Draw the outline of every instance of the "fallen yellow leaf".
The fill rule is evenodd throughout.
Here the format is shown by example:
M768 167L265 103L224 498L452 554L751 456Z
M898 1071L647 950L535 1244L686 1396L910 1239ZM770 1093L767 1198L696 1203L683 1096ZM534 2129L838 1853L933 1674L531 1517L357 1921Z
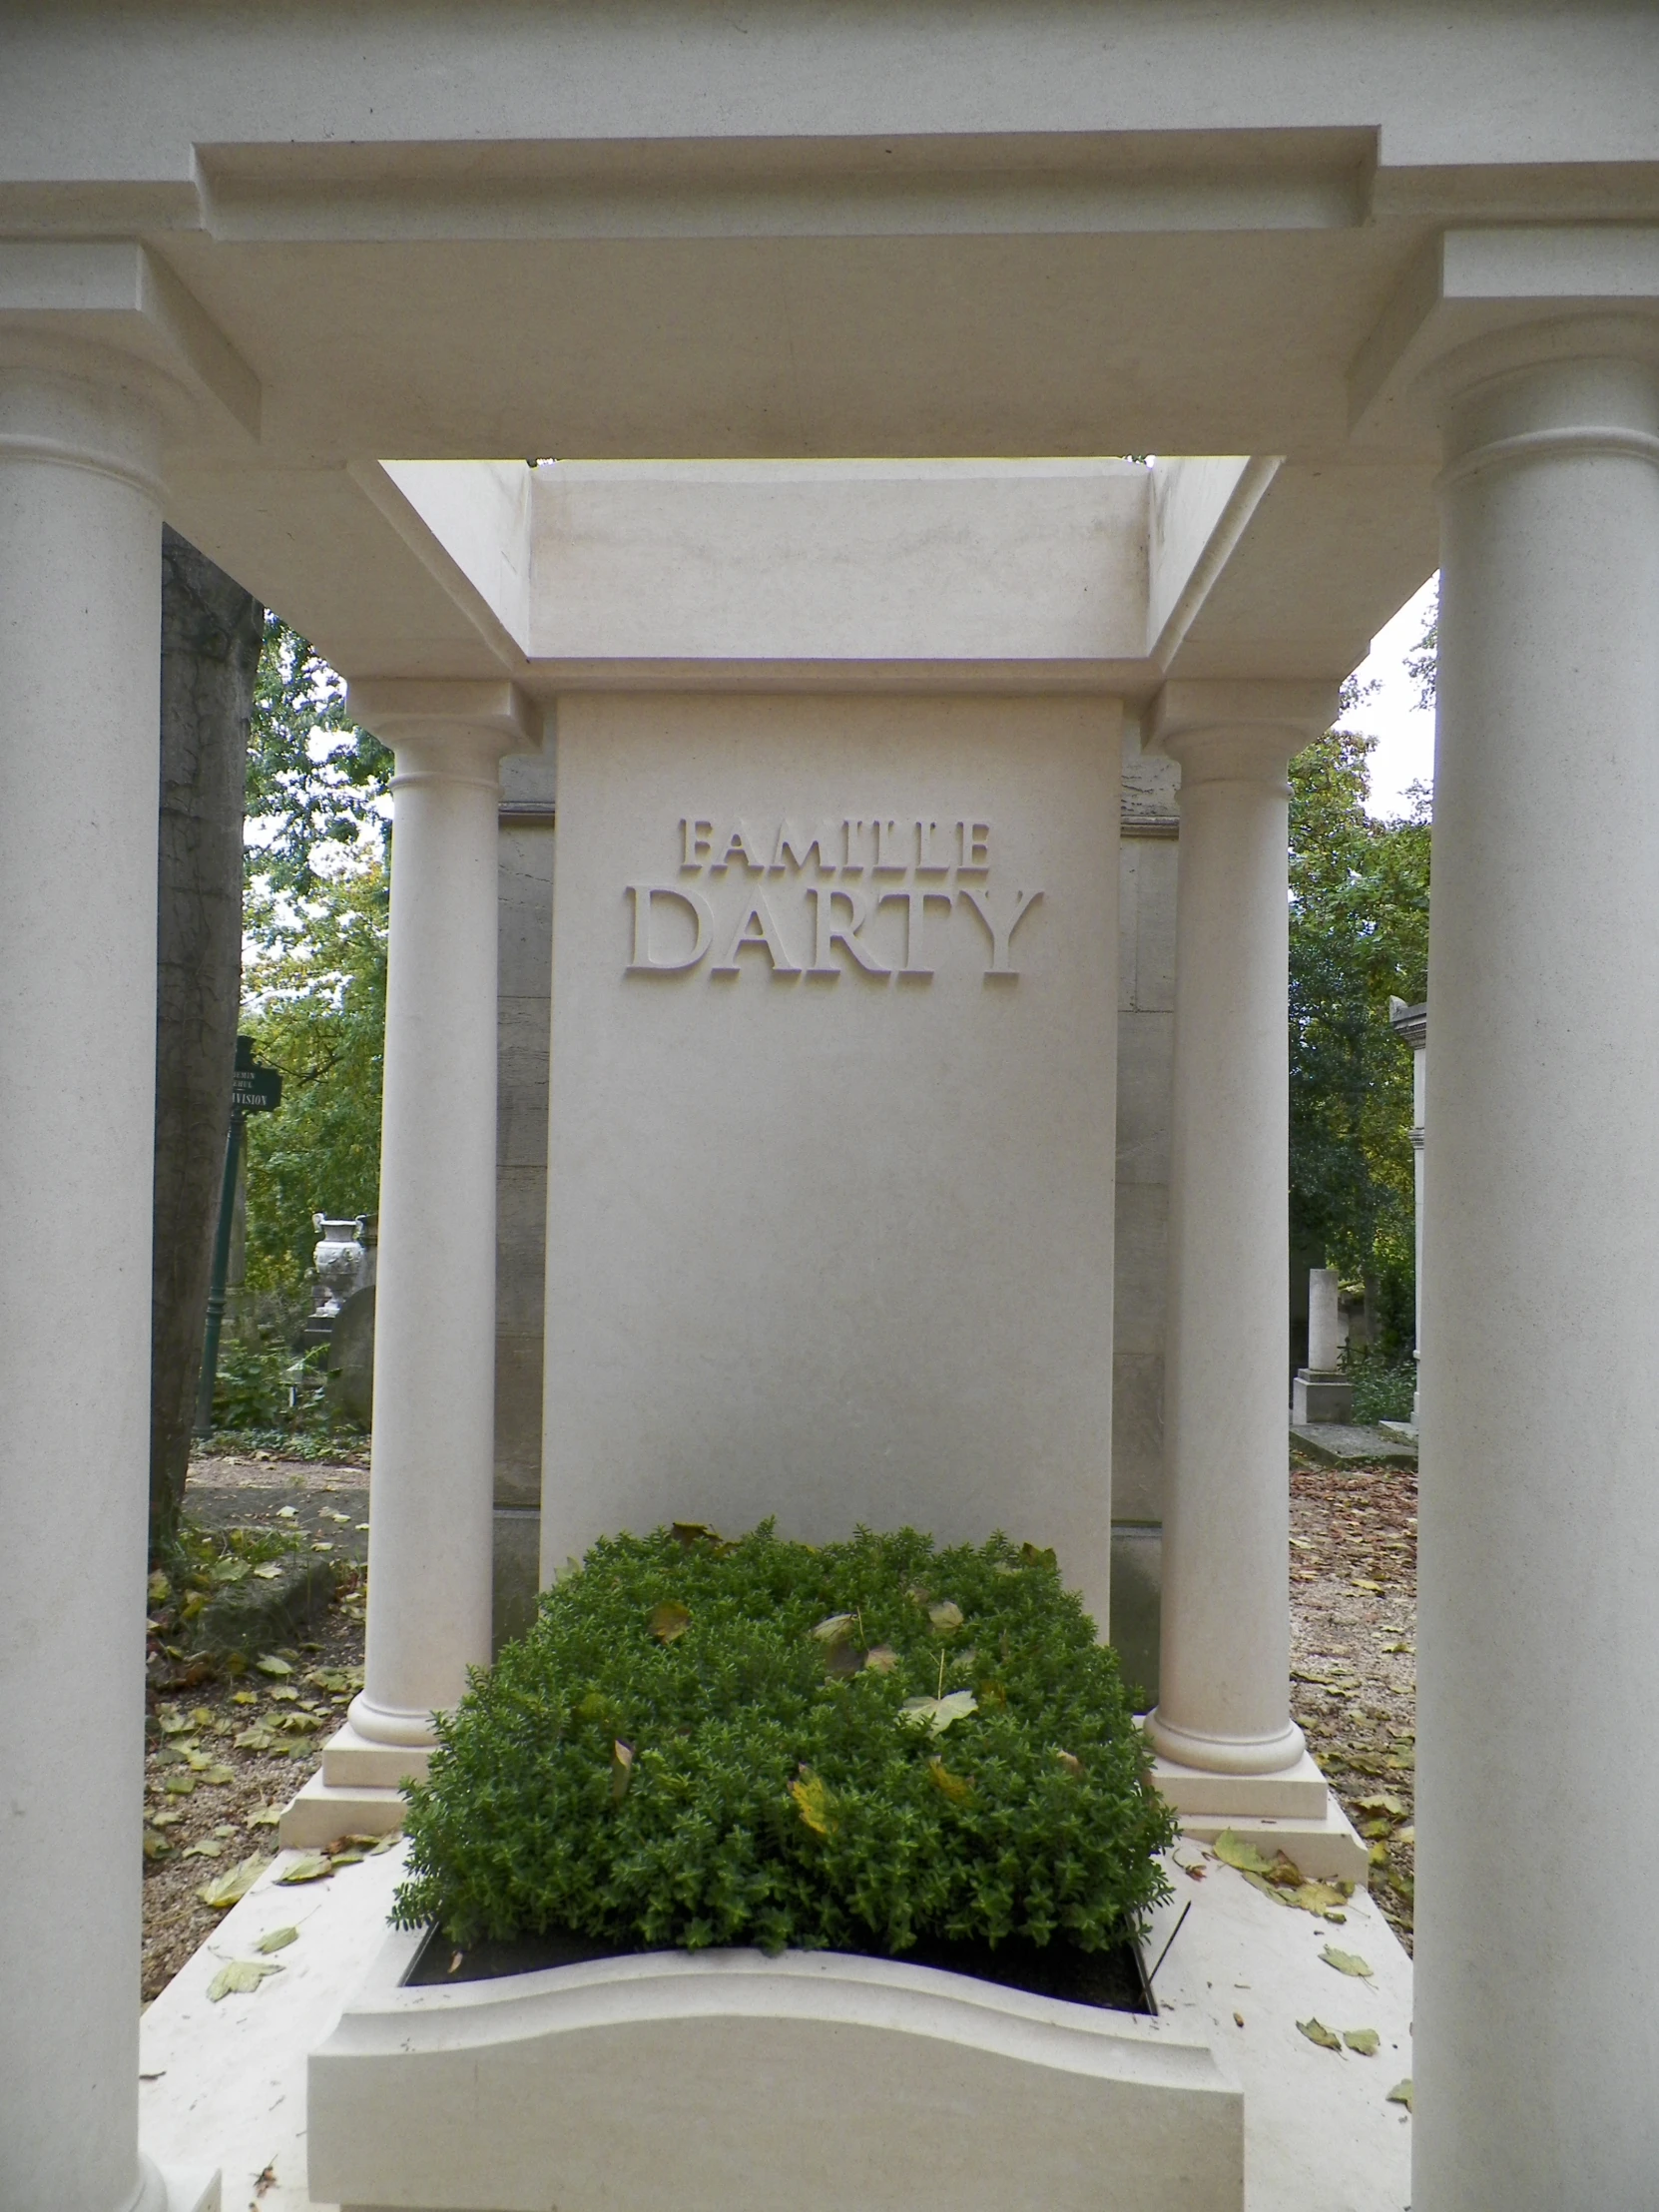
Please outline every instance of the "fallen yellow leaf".
M325 1878L332 1872L333 1862L326 1854L314 1852L301 1855L274 1879L281 1885L298 1885Z
M218 2002L230 1993L249 1993L259 1989L267 1977L283 1969L275 1961L238 1960L227 1963L213 1979L207 1993L209 2001Z
M1340 1972L1355 1977L1370 1978L1373 1972L1368 1962L1361 1956L1327 1943L1320 1953L1322 1960Z
M238 1903L246 1896L273 1862L269 1857L254 1853L224 1875L199 1890L196 1895L214 1910L224 1911Z
M801 1778L790 1785L790 1793L803 1823L814 1833L827 1838L836 1826L828 1785L811 1769L804 1766L801 1771Z

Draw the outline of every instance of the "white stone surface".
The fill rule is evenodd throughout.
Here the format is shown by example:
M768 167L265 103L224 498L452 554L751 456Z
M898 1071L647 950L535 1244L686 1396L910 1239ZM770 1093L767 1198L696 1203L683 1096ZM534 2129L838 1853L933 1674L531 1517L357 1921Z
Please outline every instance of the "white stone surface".
M1288 1358L1289 1255L1286 1207L1288 1088L1285 1019L1288 986L1287 760L1335 716L1336 689L1305 684L1172 684L1161 694L1151 727L1155 744L1182 764L1181 871L1177 931L1166 1368L1161 1699L1147 1726L1158 1751L1181 1765L1248 1774L1294 1768L1304 1747L1289 1712L1288 1475L1284 1391Z
M399 1788L366 1784L331 1784L323 1772L312 1776L282 1810L276 1835L283 1848L311 1848L350 1835L383 1835L401 1829L405 1804Z
M1324 1776L1306 1748L1297 1761L1280 1770L1258 1774L1201 1769L1162 1757L1155 1761L1152 1774L1161 1794L1178 1813L1252 1814L1270 1816L1323 1816L1329 1795Z
M1411 1966L1369 1898L1357 1893L1340 1928L1276 1905L1186 1841L1172 1857L1175 1902L1157 1914L1147 1955L1153 1962L1186 1906L1192 1907L1154 1982L1166 2031L1182 2047L1208 2041L1227 2080L1244 2091L1247 2212L1401 2212L1408 2199L1409 2125L1385 2092L1410 2072ZM146 2137L166 2159L210 2159L223 2167L225 2212L325 2212L305 2183L307 2053L324 2042L386 1942L385 1915L402 1863L400 1849L313 1885L284 1890L266 1876L149 2009L144 2019L141 2093ZM255 1993L207 2003L206 1987L227 1958L257 1956L255 1941L269 1930L298 1925L301 1938L274 1956L286 1967ZM1323 2052L1297 2033L1296 2021L1316 2016L1333 2028L1375 2026L1383 2043L1376 2059ZM1318 1956L1327 1941L1358 1953L1375 1969L1368 1979L1341 1976ZM270 2165L276 2183L256 2200L253 2186ZM1178 1872L1182 1864L1204 1869L1201 1883ZM617 2103L613 2082L601 2100L608 2113Z
M285 1851L249 1894L225 1918L144 2014L139 2036L139 2105L146 2143L157 2159L180 2170L209 2163L222 2170L224 2212L313 2212L305 2181L305 2053L329 2033L346 1990L361 1976L386 1937L386 1917L404 1859L401 1845L315 1883L284 1888L275 1880L296 1857ZM265 1979L258 1990L209 2001L207 1991L223 1964L263 1957L256 1947L262 1936L292 1926L298 1939L268 1956L283 1970ZM257 2186L269 2169L275 2178L263 2191Z
M0 1929L0 2202L11 2212L125 2212L140 2188L134 2066L140 1912L146 1494L149 1442L160 601L159 421L130 367L89 347L50 373L14 325L0 335L0 1533L13 1584L0 1611L0 1865L14 1905Z
M1109 1587L1116 868L1119 805L1116 708L1098 701L684 698L568 700L559 724L559 859L555 885L542 1563L544 1578L606 1531L693 1518L735 1532L775 1514L784 1533L812 1539L910 1522L952 1542L997 1529L1054 1547L1104 1629ZM684 823L710 822L717 863L737 819L750 824L763 866L683 868ZM830 831L836 869L774 855L785 819L803 832L852 817L857 873L844 872L844 827ZM849 923L848 895L897 894L861 927L862 958L821 940L814 913ZM735 953L730 940L757 894L766 899L790 973L758 941ZM630 972L635 957L687 961L698 945L685 891L705 902L707 949L689 966ZM627 884L667 885L638 944ZM937 824L921 869L916 821ZM1018 899L1040 891L1009 938ZM1001 917L995 939L972 901ZM925 893L924 932L907 924ZM867 825L889 823L879 853Z
M309 2067L309 2156L313 2187L349 2207L431 2207L447 2212L593 2212L619 2201L635 2212L730 2212L773 2205L798 2170L824 2200L890 2212L933 2201L988 2212L1022 2201L1068 2212L1243 2212L1243 2111L1238 2091L1213 2059L1203 2027L1184 2033L1166 2021L1065 2003L904 1963L830 1953L661 1952L448 1987L400 1987L421 1937L392 1936Z
M1643 2203L1659 2176L1659 2099L1654 2096L1653 1991L1659 1984L1659 1913L1631 1909L1618 1884L1587 1881L1566 1809L1594 1803L1599 1838L1645 1838L1659 1829L1653 1688L1659 1681L1658 1368L1645 1352L1659 1331L1659 311L1643 321L1556 323L1447 364L1447 420L1426 1119L1418 1653L1417 1908L1422 2073L1416 2203L1437 2212L1504 2204L1525 2212ZM1492 1880L1491 1845L1528 1838Z
M1194 1906L1153 1985L1172 2027L1209 2033L1214 2051L1244 2089L1248 2212L1410 2212L1411 2125L1402 2107L1386 2102L1388 2090L1412 2074L1412 1963L1370 1897L1358 1890L1340 1927L1273 1902L1189 1840L1172 1857L1204 1870L1201 1883L1174 1873L1178 1897L1158 1915L1149 1948L1152 1961L1189 1900ZM1299 2032L1297 2022L1316 2018L1334 2031L1374 2027L1382 2046L1375 2057L1325 2051ZM1344 1975L1319 1955L1328 1944L1356 1954L1375 1970L1366 1978Z
M357 1736L398 1749L430 1742L430 1713L458 1702L468 1668L490 1658L493 1487L498 765L503 754L539 743L540 717L509 685L387 683L352 687L352 711L396 750L384 1064L365 1681L349 1712ZM382 1773L331 1778L394 1782Z

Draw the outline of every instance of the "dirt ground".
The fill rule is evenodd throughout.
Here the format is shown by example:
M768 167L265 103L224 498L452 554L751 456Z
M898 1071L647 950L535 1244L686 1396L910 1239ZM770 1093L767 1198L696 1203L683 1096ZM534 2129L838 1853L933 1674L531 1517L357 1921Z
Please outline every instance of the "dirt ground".
M275 1818L317 1766L319 1744L340 1720L361 1678L363 1634L359 1578L347 1573L344 1590L326 1616L296 1642L279 1644L241 1675L206 1672L197 1662L173 1662L152 1642L146 1719L145 1862L142 1997L147 2002L159 1992L221 1918L197 1893L251 1856L275 1851ZM347 1565L366 1556L367 1490L364 1468L209 1457L192 1465L186 1509L211 1527L292 1527ZM288 1672L264 1671L257 1663L263 1658Z
M1408 1947L1411 1939L1416 1488L1410 1469L1298 1467L1292 1472L1293 1709L1334 1788L1374 1850L1373 1893ZM348 1574L345 1594L307 1637L263 1655L291 1671L206 1677L157 1656L148 1703L143 1996L154 1997L220 1918L197 1894L250 1856L275 1850L275 1817L318 1765L318 1749L362 1681L361 1587ZM296 1527L344 1563L365 1557L368 1489L363 1466L209 1458L192 1467L189 1511L212 1526Z
M1415 1707L1416 1480L1410 1467L1333 1468L1300 1465L1292 1473L1293 1712L1346 1811L1373 1848L1372 1893L1409 1949L1411 1940L1414 1856L1413 1812Z

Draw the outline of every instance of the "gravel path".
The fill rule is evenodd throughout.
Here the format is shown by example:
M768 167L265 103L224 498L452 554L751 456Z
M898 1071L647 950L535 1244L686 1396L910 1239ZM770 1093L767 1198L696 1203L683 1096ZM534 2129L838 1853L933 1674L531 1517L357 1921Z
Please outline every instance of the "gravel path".
M1298 1465L1292 1471L1293 1712L1344 1807L1373 1847L1372 1892L1409 1949L1412 1926L1415 1687L1416 1477L1409 1467L1332 1468Z

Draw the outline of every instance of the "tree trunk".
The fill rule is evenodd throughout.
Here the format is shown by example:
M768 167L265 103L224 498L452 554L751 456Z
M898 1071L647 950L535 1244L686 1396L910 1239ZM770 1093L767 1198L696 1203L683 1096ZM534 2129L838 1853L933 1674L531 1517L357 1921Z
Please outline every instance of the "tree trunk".
M244 809L250 711L264 632L264 612L255 599L171 528L163 536L157 1079L155 1148L150 1521L152 1557L177 1526L185 1488L210 1285L211 1257L227 1138L240 1002Z

